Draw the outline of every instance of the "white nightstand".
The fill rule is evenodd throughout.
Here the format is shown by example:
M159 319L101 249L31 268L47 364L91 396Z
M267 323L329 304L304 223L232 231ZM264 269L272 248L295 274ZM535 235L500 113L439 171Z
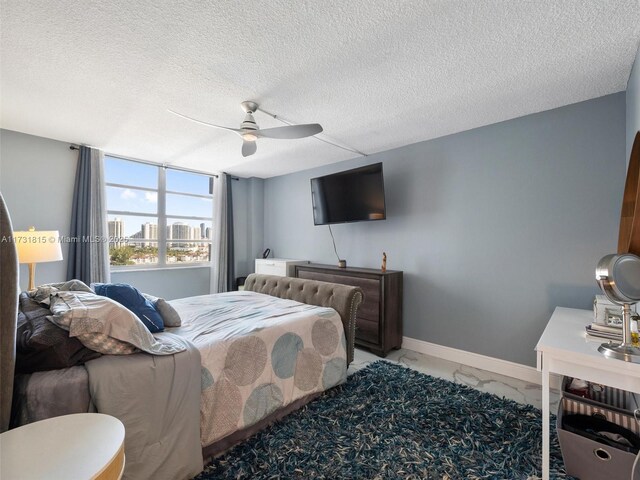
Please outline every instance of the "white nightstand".
M309 261L300 260L268 258L269 259L255 259L255 273L260 274L295 277L295 265L309 264Z
M122 477L125 462L124 447L125 430L123 424L117 419L111 416L97 413L84 413L56 417L32 423L0 434L0 479L38 480L45 479L86 480L116 480Z

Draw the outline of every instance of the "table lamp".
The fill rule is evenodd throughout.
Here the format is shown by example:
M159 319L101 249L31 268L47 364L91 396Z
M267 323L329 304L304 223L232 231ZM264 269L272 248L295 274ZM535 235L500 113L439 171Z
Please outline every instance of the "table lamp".
M29 272L29 285L28 290L33 290L35 287L35 264L39 263L57 261L63 260L58 231L35 231L35 227L31 227L28 231L14 231L14 239L18 255L19 263L24 264L28 264Z

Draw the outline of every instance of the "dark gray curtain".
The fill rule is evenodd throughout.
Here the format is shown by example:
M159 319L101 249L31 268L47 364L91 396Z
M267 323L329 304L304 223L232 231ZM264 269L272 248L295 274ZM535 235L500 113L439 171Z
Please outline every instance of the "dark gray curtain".
M210 290L212 294L234 290L234 247L232 189L232 177L221 172L213 181L213 232L211 260L211 281Z
M18 261L15 243L10 241L0 242L0 434L8 429L10 419L13 390L16 350L17 305L18 301ZM12 238L13 234L11 222L3 197L0 192L0 238Z
M225 175L226 181L226 194L227 198L226 202L227 208L227 213L226 217L227 221L227 240L227 257L226 261L227 265L227 277L226 281L227 285L227 291L232 291L235 287L235 269L234 246L234 233L233 212L232 189L233 177L229 175Z
M104 179L103 155L101 151L87 147L80 146L74 191L70 235L78 241L69 243L69 248L67 272L67 280L78 279L87 284L94 282L106 282L110 280L108 245L107 241L106 202Z

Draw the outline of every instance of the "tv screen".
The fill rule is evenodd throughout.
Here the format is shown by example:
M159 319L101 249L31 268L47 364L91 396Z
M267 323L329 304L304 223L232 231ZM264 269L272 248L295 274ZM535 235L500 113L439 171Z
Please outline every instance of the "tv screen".
M319 225L362 221L381 220L386 218L382 162L371 165L311 179L311 187L314 224Z

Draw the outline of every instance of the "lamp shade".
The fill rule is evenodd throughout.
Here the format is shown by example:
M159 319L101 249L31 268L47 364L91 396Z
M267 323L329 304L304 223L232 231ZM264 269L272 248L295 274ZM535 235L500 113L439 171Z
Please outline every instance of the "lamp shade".
M59 231L37 231L31 230L29 231L14 231L14 241L16 245L18 255L19 263L25 264L59 261L63 259L61 248L59 241Z

